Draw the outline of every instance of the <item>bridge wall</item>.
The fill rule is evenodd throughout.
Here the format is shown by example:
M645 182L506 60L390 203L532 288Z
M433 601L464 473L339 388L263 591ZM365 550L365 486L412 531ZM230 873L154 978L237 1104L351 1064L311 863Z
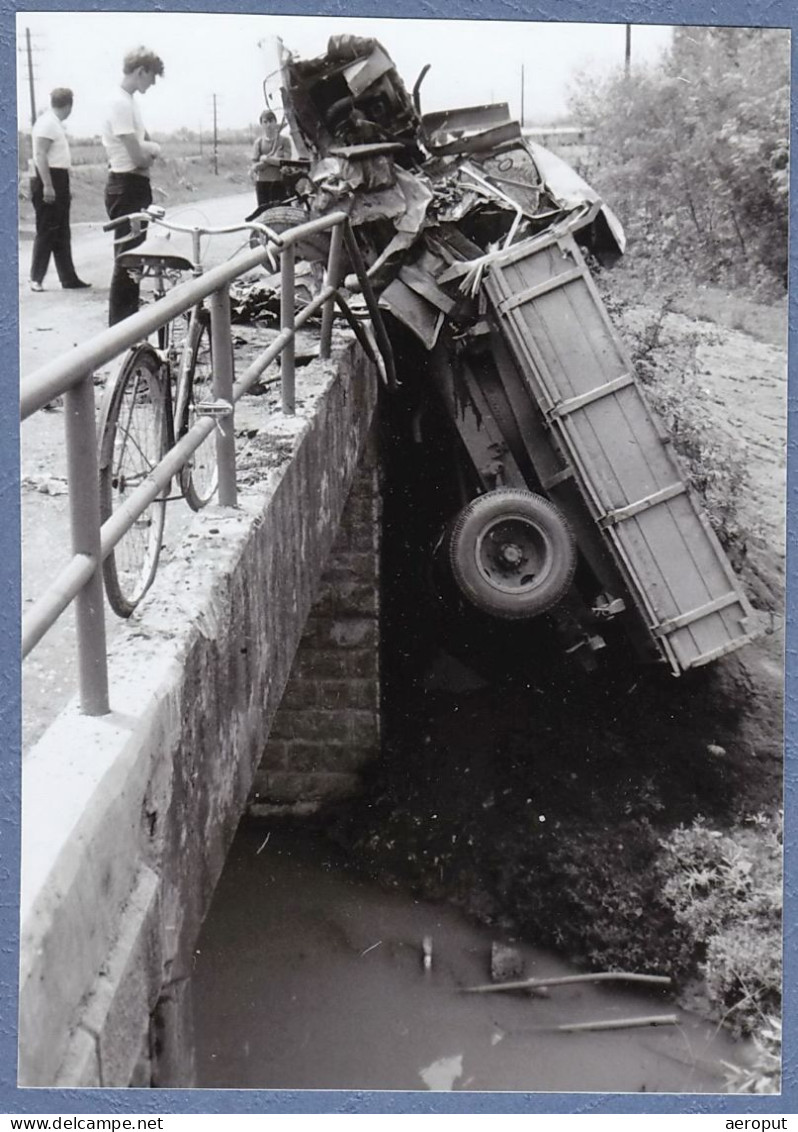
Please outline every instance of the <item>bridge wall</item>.
M239 463L239 508L210 508L199 514L142 608L110 651L111 714L98 718L83 717L72 702L27 756L23 769L20 1013L20 1084L31 1086L191 1085L192 1081L190 1015L187 992L195 942L266 744L373 419L378 385L375 371L352 341L338 338L333 364L316 363L297 371L297 418L270 417L252 398L241 406L251 440Z
M293 665L290 679L273 723L264 755L254 783L248 811L257 817L279 813L310 813L325 803L353 794L359 788L359 770L378 753L380 733L379 615L380 488L375 432L368 441L343 513L336 540L321 580L319 594L312 608Z

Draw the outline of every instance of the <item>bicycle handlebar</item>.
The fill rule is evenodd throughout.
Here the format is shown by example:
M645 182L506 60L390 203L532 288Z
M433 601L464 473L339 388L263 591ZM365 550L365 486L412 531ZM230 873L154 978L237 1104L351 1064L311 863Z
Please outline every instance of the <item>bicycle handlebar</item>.
M102 231L110 231L126 223L133 224L144 222L156 224L172 231L209 236L231 234L242 231L253 230L268 236L272 240L279 243L279 236L265 225L251 221L243 222L236 225L211 228L206 228L195 225L191 226L181 225L165 220L158 213L144 210L110 220L102 226Z

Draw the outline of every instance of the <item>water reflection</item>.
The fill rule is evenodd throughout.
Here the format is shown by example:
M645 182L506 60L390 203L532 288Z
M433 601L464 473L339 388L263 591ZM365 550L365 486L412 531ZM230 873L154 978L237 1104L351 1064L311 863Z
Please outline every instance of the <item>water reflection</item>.
M263 826L243 827L236 839L195 955L194 993L199 1085L204 1087L388 1089L489 1090L609 1092L723 1092L723 1060L740 1062L740 1049L725 1035L676 1007L666 991L642 991L612 984L573 984L551 988L547 998L523 993L463 994L463 988L487 981L492 945L503 933L472 925L456 908L416 900L408 893L385 890L352 872L324 840L276 824L266 845ZM564 1033L557 1026L598 1019L617 1020L678 1012L678 1025L658 1028ZM554 978L575 972L560 958L525 945L520 946L526 977Z

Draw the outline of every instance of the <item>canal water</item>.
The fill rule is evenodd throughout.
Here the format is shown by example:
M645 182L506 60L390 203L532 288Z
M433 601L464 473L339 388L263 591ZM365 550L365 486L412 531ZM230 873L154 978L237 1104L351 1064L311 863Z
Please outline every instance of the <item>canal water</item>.
M244 823L239 830L196 949L193 984L199 1087L285 1089L343 1089L628 1092L724 1092L722 1060L739 1063L742 1050L722 1032L677 1008L667 992L644 993L614 984L578 984L549 988L548 997L532 997L528 992L467 994L461 988L490 981L491 944L509 942L500 932L475 925L452 906L417 900L407 891L386 890L356 872L326 839L293 824ZM679 1025L589 1032L557 1032L558 1025L678 1013ZM576 973L561 958L523 945L524 977L554 977ZM432 964L425 968L422 943L427 936Z

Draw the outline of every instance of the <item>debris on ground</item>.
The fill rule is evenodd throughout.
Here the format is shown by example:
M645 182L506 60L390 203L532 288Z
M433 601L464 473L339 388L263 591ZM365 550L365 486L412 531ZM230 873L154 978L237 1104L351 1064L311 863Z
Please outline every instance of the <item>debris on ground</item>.
M68 484L66 478L45 474L23 475L20 484L21 489L35 491L41 494L59 496L68 494Z
M280 276L279 272L256 277L249 275L230 284L231 321L235 324L242 324L262 322L272 326L280 320ZM321 281L318 265L299 260L295 269L295 313L301 311L319 292ZM320 322L320 315L308 319L309 324Z
M524 972L524 961L520 948L494 941L491 946L490 969L491 979L497 984L508 980L520 978Z

